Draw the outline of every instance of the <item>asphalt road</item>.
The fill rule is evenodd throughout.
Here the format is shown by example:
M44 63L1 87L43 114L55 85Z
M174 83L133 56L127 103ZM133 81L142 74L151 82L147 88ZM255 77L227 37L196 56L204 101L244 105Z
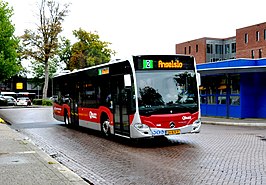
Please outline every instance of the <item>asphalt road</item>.
M64 126L64 124L56 121L52 118L52 108L33 108L31 109L1 109L0 114L11 123L13 128L26 135L33 142L57 160L72 170L92 184L262 184L266 185L266 128L258 127L246 127L215 125L203 125L202 130L200 134L191 134L175 136L164 140L145 140L138 143L131 142L130 140L115 137L107 139L101 136L99 132L86 129L70 129Z

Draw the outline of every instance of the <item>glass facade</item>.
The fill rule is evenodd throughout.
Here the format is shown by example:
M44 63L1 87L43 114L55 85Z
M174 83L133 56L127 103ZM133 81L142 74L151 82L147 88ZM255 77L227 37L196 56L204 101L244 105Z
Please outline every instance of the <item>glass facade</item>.
M208 104L215 105L219 104L228 105L240 105L240 75L219 75L215 76L203 76L201 82L202 80L202 83L200 87L200 90L201 104Z
M206 63L219 61L231 59L235 59L236 57L236 40L235 38L232 38L228 39L207 39L206 42Z

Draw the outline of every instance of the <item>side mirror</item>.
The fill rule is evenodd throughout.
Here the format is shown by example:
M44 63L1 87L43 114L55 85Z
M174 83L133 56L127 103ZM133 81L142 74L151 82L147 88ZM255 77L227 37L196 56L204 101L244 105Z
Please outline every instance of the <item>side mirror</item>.
M197 85L200 86L201 84L201 77L200 73L197 72L196 75Z
M124 81L125 87L131 87L131 78L130 74L126 74L125 76L124 74Z

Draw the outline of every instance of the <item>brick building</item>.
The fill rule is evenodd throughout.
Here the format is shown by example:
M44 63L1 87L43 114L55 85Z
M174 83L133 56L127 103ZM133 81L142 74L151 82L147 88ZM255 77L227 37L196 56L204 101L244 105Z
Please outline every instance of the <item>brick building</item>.
M210 116L242 118L266 118L266 42L266 22L238 29L236 29L236 36L222 39L212 38L202 38L178 44L176 44L176 54L183 54L194 55L197 63L197 67L198 71L201 75L200 97L201 113L202 116Z
M264 23L258 24L242 28L236 30L236 41L237 45L236 50L236 57L239 58L265 58L266 56L266 22Z
M236 41L235 37L225 38L226 39L209 38L206 37L194 40L185 42L184 43L176 44L176 53L179 54L184 54L193 55L195 58L198 64L202 63L206 63L220 61L230 59L234 59L236 55Z
M176 50L176 54L186 54L194 56L198 64L205 63L220 61L231 59L240 58L262 58L266 57L266 22L246 27L238 29L236 29L236 36L231 37L222 39L216 38L208 38L206 37L177 44L175 45Z

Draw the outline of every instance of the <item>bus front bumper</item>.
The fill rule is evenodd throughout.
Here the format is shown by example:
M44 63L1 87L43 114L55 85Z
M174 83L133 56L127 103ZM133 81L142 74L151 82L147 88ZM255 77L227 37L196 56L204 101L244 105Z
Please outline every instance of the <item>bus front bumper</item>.
M131 138L142 138L149 137L164 136L175 135L191 133L198 133L200 132L201 124L201 119L197 120L192 124L183 126L183 127L167 129L163 128L151 128L144 124L139 123L136 127L136 125L134 126L132 125L130 126L134 128L131 128Z

